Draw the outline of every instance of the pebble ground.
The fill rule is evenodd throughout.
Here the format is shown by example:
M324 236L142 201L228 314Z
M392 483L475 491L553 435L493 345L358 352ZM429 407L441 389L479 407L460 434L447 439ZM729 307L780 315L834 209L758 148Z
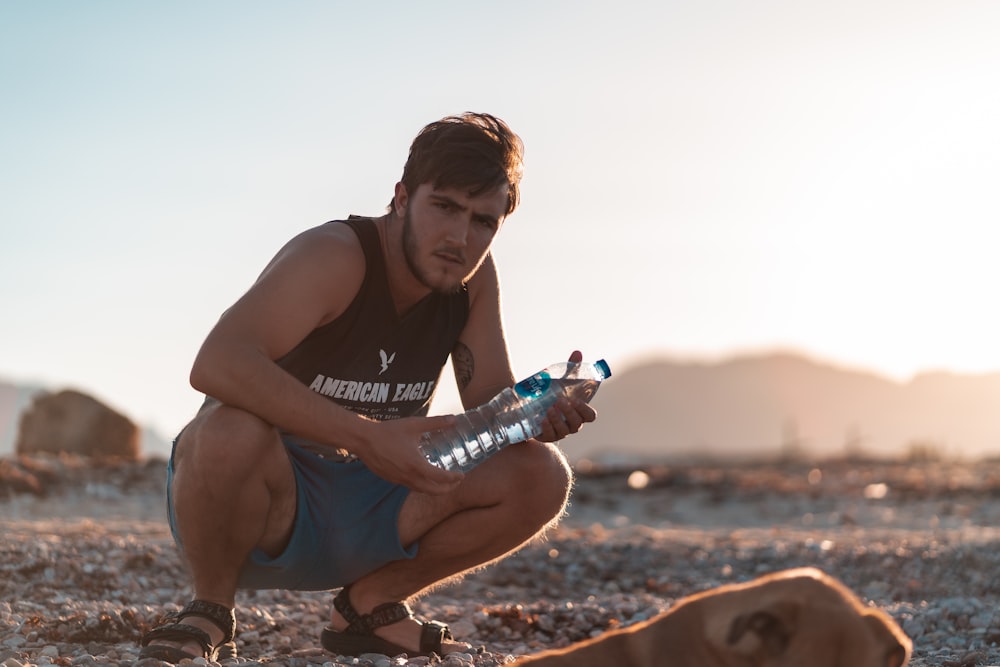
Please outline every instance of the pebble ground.
M481 648L468 654L426 658L381 655L335 656L318 649L318 635L327 618L331 594L270 591L241 593L238 602L238 657L207 664L306 667L420 667L427 665L495 667L548 647L562 646L651 617L688 594L786 568L813 565L842 580L867 602L887 610L914 640L914 667L1000 667L1000 463L845 462L654 466L609 469L583 468L567 518L542 541L492 567L419 599L414 606L418 614L448 622L456 636ZM190 597L185 570L163 520L162 461L101 466L66 460L20 461L0 461L0 667L99 665L161 667L158 660L139 660L136 639L166 611L175 610Z

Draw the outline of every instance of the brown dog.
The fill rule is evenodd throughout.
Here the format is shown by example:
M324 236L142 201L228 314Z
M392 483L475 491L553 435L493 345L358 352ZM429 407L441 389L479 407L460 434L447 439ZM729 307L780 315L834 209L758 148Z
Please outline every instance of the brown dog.
M649 620L564 648L525 657L513 663L518 667L904 667L909 661L911 642L894 621L882 611L864 606L844 585L815 568L802 568L775 573L743 584L727 585L682 599L674 607Z

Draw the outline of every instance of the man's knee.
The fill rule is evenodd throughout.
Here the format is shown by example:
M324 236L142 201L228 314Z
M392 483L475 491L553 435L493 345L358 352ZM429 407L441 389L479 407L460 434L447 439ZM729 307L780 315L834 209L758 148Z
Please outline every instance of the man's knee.
M541 508L545 507L554 515L560 515L568 500L573 478L571 469L561 450L553 444L534 441L523 442L516 456L512 457L516 469L514 473L520 492Z
M182 466L186 459L196 460L199 466L216 466L239 467L243 464L253 464L274 450L280 443L276 430L270 425L252 413L225 405L217 405L198 415L184 431L177 444L176 463Z

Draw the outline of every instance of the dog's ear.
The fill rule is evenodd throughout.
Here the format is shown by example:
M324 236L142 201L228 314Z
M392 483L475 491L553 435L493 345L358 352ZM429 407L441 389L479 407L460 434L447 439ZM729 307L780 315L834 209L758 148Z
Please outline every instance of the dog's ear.
M726 646L730 651L747 656L775 657L781 655L787 648L796 630L800 604L788 601L777 601L763 607L740 614L731 620L726 637Z
M912 642L908 637L896 628L895 624L889 621L881 613L874 610L867 610L863 616L863 620L879 643L884 647L885 663L887 667L901 667L907 663L912 649Z

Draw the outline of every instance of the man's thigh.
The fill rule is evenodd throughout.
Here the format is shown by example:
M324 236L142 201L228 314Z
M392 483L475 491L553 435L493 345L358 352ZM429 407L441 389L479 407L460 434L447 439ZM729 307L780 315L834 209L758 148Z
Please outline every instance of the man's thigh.
M182 502L185 496L202 498L218 496L239 502L241 514L257 514L261 538L257 546L265 552L279 552L288 540L296 513L296 486L295 477L284 445L275 429L254 415L238 409L216 404L204 408L178 436L172 457L173 476L171 489L176 501Z

